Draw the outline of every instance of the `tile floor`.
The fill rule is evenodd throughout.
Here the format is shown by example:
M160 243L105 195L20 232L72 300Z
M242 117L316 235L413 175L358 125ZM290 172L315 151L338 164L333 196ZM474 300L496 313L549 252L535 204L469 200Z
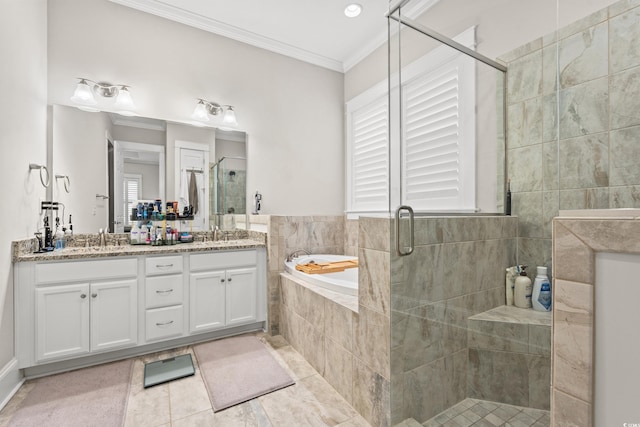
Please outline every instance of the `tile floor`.
M444 411L421 425L417 421L414 426L431 427L496 427L500 426L509 427L549 427L550 423L550 416L548 411L530 408L526 408L499 403L467 398L450 408ZM413 427L414 424L409 423L405 427Z
M272 354L295 380L296 384L214 414L195 358L196 372L194 376L146 389L142 386L144 363L186 353L193 353L191 347L183 347L170 351L137 357L134 366L125 422L126 427L160 426L164 427L203 426L316 426L369 427L368 423L315 371L311 365L280 336L272 337L265 334L256 334L267 346ZM19 404L24 399L31 387L28 381L0 413L0 427L5 427Z

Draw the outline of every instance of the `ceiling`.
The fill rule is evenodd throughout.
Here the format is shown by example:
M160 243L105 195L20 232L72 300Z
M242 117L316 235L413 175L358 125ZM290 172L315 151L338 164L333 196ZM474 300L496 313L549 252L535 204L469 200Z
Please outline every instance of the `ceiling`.
M389 0L233 0L229 1L213 0L110 0L117 3L201 29L336 71L345 72L387 40L387 22L385 15L389 6ZM421 14L439 0L411 0L403 9L403 15L414 18ZM344 14L345 7L353 1L364 6L361 15L355 18L347 18Z

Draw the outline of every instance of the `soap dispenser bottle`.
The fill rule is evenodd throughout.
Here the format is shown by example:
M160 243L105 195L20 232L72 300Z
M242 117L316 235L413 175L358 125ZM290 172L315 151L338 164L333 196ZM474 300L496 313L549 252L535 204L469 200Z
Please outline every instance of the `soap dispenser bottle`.
M532 308L532 284L530 279L527 275L525 270L527 266L521 266L520 275L516 278L515 282L514 291L514 303L516 307L523 308Z
M537 266L537 275L534 281L532 297L532 305L534 310L541 311L550 311L552 302L550 281L547 275L547 268L542 266Z

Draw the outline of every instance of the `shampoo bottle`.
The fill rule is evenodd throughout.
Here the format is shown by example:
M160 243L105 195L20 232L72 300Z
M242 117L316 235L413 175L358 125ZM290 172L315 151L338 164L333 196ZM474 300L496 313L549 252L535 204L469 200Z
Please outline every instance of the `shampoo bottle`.
M552 302L550 281L547 275L547 267L537 266L537 275L534 281L532 297L532 301L533 309L539 311L550 311Z
M531 280L527 277L525 269L526 269L526 266L522 266L520 274L515 280L514 293L514 303L516 307L525 308L532 308L532 287Z

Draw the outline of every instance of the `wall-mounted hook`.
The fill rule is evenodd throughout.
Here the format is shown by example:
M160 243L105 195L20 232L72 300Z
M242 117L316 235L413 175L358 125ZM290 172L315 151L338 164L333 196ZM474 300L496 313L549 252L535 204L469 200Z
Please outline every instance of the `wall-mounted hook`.
M40 171L40 179L42 184L46 189L49 185L50 181L50 177L49 172L46 166L33 163L30 163L29 166L30 171L34 169L39 169ZM46 182L43 176L43 169L46 174Z
M106 195L96 194L96 198L105 200L110 198Z
M56 174L55 176L56 180L61 179L65 180L63 182L64 188L67 193L70 193L70 179L68 175L64 175Z

